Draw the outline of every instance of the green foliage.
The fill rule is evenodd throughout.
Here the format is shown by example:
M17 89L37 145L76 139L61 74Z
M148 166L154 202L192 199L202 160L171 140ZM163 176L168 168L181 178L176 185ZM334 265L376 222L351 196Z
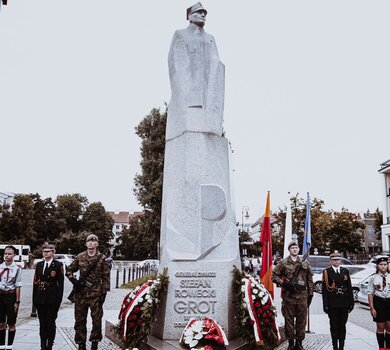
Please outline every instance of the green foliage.
M99 250L103 251L109 248L109 242L113 237L112 228L114 224L114 221L110 215L106 211L104 207L101 202L96 202L90 204L86 209L83 216L82 220L82 224L83 230L94 234L98 236L99 240Z
M81 219L85 209L88 204L87 198L77 193L75 194L69 194L61 195L57 196L56 202L57 208L57 218L59 222L60 226L60 231L65 232L69 230L77 234L82 228L82 223Z
M121 289L132 289L145 283L149 280L152 280L156 278L158 276L155 274L151 274L146 276L145 276L136 280L129 282L120 286Z
M142 139L141 148L141 155L142 159L140 163L141 169L141 173L136 175L134 179L135 186L133 191L138 201L144 208L144 214L140 219L139 223L131 232L133 237L128 239L133 241L135 245L132 250L143 257L157 258L157 253L160 230L163 180L165 141L165 136L167 113L166 109L163 113L158 109L153 109L140 123L136 128L136 134ZM137 228L138 232L134 232ZM125 250L121 249L122 253Z
M381 240L382 236L381 231L381 227L383 223L383 215L382 211L379 210L379 208L377 208L374 214L375 220L375 225L374 223L376 238L379 240Z

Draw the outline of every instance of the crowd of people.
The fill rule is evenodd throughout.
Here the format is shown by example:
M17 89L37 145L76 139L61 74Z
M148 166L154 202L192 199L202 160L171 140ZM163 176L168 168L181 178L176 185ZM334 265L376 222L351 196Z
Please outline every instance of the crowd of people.
M86 238L86 250L78 255L65 271L62 263L54 259L55 247L50 244L45 244L42 249L43 260L36 264L33 282L33 302L38 314L39 324L40 346L41 350L52 350L56 333L56 321L59 309L62 302L64 290L64 276L68 278L73 285L73 289L68 298L75 303L74 311L75 315L75 342L80 350L86 350L87 334L87 320L88 310L90 310L92 321L92 329L89 339L91 343L90 350L97 350L99 343L102 339L102 327L103 305L107 293L110 289L110 270L113 260L98 252L99 241L97 235L91 234ZM16 330L16 322L20 301L21 285L21 268L13 261L16 254L16 248L9 244L4 251L4 261L0 266L0 349L12 349ZM79 278L75 277L75 272L79 272ZM8 338L6 331L8 327Z

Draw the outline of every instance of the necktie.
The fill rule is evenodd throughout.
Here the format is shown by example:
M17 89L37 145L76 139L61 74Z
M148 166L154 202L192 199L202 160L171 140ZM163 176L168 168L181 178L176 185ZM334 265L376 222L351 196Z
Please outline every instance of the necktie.
M339 269L336 269L336 274L339 275Z
M384 275L382 275L382 289L385 289L387 283L386 278L386 276Z
M44 275L47 271L48 267L48 263L46 263L44 271Z

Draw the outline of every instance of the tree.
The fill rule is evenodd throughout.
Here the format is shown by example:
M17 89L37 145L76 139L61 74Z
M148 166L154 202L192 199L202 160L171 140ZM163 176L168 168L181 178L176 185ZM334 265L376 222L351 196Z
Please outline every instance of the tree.
M64 233L69 231L77 233L81 230L82 223L81 219L86 207L88 204L87 198L76 193L77 194L69 194L61 195L57 196L56 202L57 208L57 216L59 227L60 232Z
M99 239L99 248L103 251L109 247L109 241L113 238L113 234L112 230L114 223L114 221L110 215L106 211L104 207L101 202L94 202L89 205L86 209L83 215L82 222L82 226L83 230L95 234Z
M36 233L34 229L34 204L31 197L25 194L17 194L14 199L11 212L7 211L3 211L0 223L0 234L3 241L11 243L19 244L35 242L36 238Z
M382 236L381 226L383 225L383 215L382 211L379 210L379 208L377 208L374 214L375 219L375 223L374 223L376 238L379 240L381 240Z
M164 161L165 143L165 136L167 113L166 109L162 114L160 109L153 109L140 123L136 128L136 134L142 139L141 148L141 173L136 175L134 179L135 186L133 190L136 197L139 203L144 209L144 215L140 217L140 222L138 226L139 232L132 233L141 239L134 244L139 245L145 250L145 254L153 258L157 257L158 242L160 233L161 215L162 196Z

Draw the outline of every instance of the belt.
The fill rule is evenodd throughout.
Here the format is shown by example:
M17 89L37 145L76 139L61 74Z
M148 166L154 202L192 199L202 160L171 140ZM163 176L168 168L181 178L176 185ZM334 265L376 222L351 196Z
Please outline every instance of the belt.
M0 294L12 294L16 292L16 290L14 289L10 290L0 290Z
M40 290L44 290L46 287L55 286L56 284L56 282L39 282L38 285Z
M334 287L333 294L345 294L347 290L341 287L342 288L335 288Z

